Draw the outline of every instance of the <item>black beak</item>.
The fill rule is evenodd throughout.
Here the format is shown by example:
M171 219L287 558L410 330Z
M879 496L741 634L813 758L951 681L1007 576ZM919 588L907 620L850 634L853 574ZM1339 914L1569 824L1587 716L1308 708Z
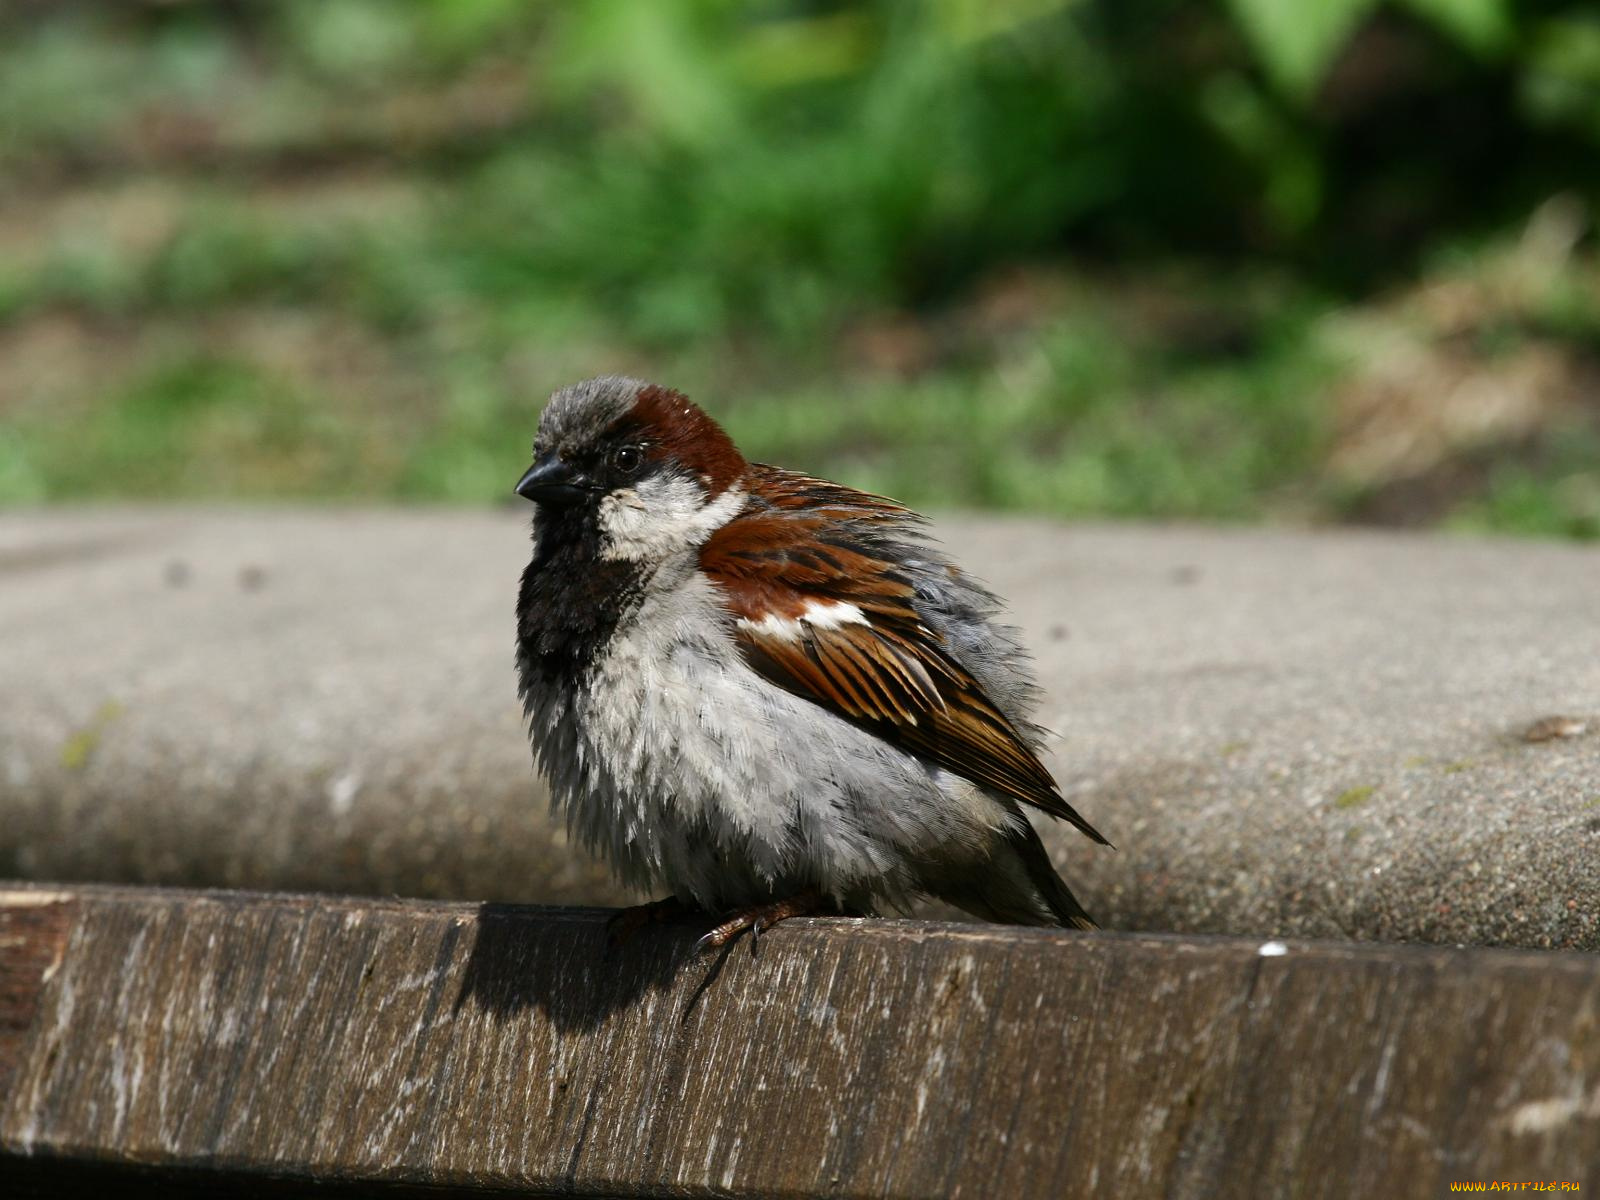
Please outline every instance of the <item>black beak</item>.
M581 501L588 490L582 476L568 463L551 453L537 459L522 477L515 488L516 493L535 503L560 507L568 507Z

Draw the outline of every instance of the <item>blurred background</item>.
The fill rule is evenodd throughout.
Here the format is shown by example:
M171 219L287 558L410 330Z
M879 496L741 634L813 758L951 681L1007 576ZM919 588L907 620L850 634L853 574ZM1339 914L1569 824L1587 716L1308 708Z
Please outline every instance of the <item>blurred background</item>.
M641 374L684 389L721 417L748 452L922 504L1109 516L1438 526L1576 538L1600 538L1600 12L1590 0L853 0L537 3L526 0L12 0L0 7L0 505L126 497L501 503L523 465L538 409L554 386L603 371Z

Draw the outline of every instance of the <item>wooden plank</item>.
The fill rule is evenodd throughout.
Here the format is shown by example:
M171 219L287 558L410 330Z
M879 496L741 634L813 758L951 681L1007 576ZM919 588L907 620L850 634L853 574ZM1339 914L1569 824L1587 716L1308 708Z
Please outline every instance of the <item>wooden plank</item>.
M0 1098L8 1094L36 1017L39 1000L46 980L60 964L76 910L71 895L37 888L0 894Z
M344 1194L452 1194L480 1189L566 1195L791 1196L1327 1195L1447 1193L1450 1180L1596 1181L1600 1164L1600 960L1581 955L1291 943L1280 956L1239 940L1077 934L890 921L797 921L719 956L693 956L694 924L649 929L619 949L607 943L604 912L86 887L0 892L0 927L25 931L0 947L0 978L35 981L10 1018L12 1083L0 1099L0 1173L41 1194L229 1189L240 1194L289 1195L313 1178ZM59 928L23 915L50 908Z

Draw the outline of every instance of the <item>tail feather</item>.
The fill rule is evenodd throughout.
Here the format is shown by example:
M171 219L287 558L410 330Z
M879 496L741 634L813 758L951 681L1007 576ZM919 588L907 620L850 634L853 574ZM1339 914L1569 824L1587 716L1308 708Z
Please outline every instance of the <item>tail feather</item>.
M1092 931L1099 927L1054 868L1038 834L1030 822L1025 819L1008 836L1007 841L1019 856L1029 879L1061 927Z

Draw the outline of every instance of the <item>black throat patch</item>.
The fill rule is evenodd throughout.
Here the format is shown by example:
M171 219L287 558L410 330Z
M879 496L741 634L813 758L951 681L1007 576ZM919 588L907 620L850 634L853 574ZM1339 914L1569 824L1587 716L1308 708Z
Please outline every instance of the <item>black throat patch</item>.
M535 690L581 683L621 621L638 608L648 570L635 562L601 559L597 514L591 506L540 514L535 555L523 574L518 599L517 645L521 691L526 701Z

